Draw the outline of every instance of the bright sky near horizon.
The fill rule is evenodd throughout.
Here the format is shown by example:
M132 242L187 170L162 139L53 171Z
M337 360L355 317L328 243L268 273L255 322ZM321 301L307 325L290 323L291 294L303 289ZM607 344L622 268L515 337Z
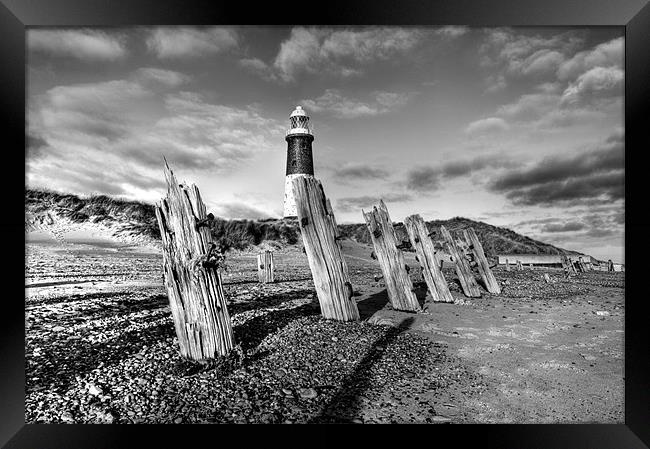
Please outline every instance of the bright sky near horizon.
M96 193L152 202L164 196L163 154L179 179L197 184L210 211L227 218L278 217L282 215L288 117L296 105L303 105L314 125L314 169L332 202L338 223L364 222L361 213L383 197L395 222L417 212L428 220L461 216L503 226L536 239L618 262L624 262L624 70L624 31L622 27L501 28L431 27L243 27L150 27L83 29L40 28L28 30L27 105L27 186L85 195Z

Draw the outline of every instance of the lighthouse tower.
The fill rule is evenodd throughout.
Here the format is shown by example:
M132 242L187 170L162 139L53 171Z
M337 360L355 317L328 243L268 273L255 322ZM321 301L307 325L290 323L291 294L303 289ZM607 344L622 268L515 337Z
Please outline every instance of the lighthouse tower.
M297 106L290 116L290 125L286 134L287 148L287 159L285 185L284 208L284 218L296 217L297 215L295 199L293 194L292 181L298 177L313 177L314 173L313 167L312 148L312 143L314 139L310 125L309 118L301 106Z

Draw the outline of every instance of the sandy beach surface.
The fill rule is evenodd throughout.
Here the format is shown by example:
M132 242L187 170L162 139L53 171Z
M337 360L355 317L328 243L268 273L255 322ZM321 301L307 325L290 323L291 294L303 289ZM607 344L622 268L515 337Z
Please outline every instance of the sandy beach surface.
M416 283L418 297L424 310L418 314L392 310L383 284L372 279L380 270L368 246L344 240L343 247L361 316L360 323L340 323L322 320L306 256L295 246L275 251L276 283L258 285L254 250L229 254L223 279L238 348L231 357L211 367L185 361L180 356L163 282L159 249L98 240L70 243L43 240L27 243L25 291L26 422L113 423L263 422L270 423L337 422L378 423L623 423L624 366L623 361L624 273L587 272L567 280L558 269L494 270L504 293L466 300L464 305L433 303L423 283ZM454 296L464 299L452 269L444 269ZM417 265L412 254L405 254L414 280L418 280ZM545 283L543 274L547 273L553 282Z

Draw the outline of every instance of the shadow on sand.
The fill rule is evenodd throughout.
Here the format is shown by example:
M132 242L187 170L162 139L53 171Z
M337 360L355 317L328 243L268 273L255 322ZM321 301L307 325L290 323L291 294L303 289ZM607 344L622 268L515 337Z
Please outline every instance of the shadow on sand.
M366 320L372 316L380 310L384 309L389 302L388 294L386 289L385 289L373 294L368 297L357 302L357 306L359 311L360 316L360 320Z
M297 282L308 281L312 280L312 277L304 277L300 278L282 279L276 280L270 285L274 285L281 284L291 282ZM224 282L223 285L225 286L249 284L259 284L259 279L251 279L249 280L243 280L228 282Z
M370 371L374 364L382 357L384 348L396 339L398 335L410 328L414 321L414 317L407 317L396 328L392 328L383 336L375 342L353 372L349 374L343 379L342 384L337 392L323 407L319 415L310 419L309 423L318 423L349 422L358 417L362 407L360 399L364 392L371 386Z
M366 320L373 316L377 312L383 309L385 309L387 304L390 304L387 289L384 289L367 297L357 302L357 306L360 314L360 320ZM427 291L426 283L420 283L414 282L414 292L417 298L420 307L423 307L426 301Z
M234 302L234 297L232 303L227 306L229 312L231 316L250 310L264 309L281 305L282 304L297 299L304 298L309 294L313 294L314 298L316 295L316 291L312 288L307 288L294 291L284 292L261 297L244 302Z
M241 348L245 352L253 350L254 356L248 359L251 361L259 359L265 352L256 352L254 351L268 335L278 332L294 320L304 317L316 315L320 314L320 308L317 302L312 302L296 307L277 310L273 310L263 315L252 318L241 324L234 327L235 340L241 344Z

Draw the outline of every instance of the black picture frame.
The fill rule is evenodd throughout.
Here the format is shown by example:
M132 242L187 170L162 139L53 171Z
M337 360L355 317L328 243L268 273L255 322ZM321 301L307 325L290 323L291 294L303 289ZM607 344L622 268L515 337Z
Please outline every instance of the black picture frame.
M283 444L334 446L347 442L368 446L387 441L392 436L406 444L472 446L507 448L613 448L620 449L647 448L650 443L650 339L643 309L643 262L648 250L650 219L646 218L645 155L650 149L650 8L647 0L526 0L364 1L292 2L251 4L246 2L161 0L0 0L0 68L0 108L2 112L3 150L4 205L0 218L5 263L2 272L5 289L0 330L0 444L7 448L119 448L135 446L159 446L188 447L204 441L219 444L248 445L251 437L259 437L265 445L275 439ZM625 210L626 293L625 316L625 425L586 424L429 426L363 426L312 430L301 426L267 426L253 433L234 426L195 426L191 428L166 425L128 426L24 424L24 305L17 300L23 289L19 258L24 258L23 221L24 207L18 191L24 180L25 157L19 150L25 143L25 27L42 26L109 26L193 24L269 24L289 24L532 26L619 26L625 28L625 137L626 151ZM341 434L341 429L356 435L359 440Z

